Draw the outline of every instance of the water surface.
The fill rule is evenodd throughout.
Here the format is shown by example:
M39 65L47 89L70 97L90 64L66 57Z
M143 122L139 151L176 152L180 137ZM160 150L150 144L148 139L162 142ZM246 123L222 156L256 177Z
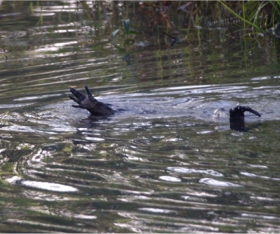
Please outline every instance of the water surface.
M279 194L279 156L280 150L278 137L280 129L279 96L280 77L279 66L279 39L270 37L230 39L225 28L192 27L188 30L179 27L179 37L184 38L188 32L188 39L170 46L170 39L159 33L142 34L135 38L136 43L127 47L124 53L111 46L110 33L121 25L120 13L107 11L97 19L87 19L85 8L75 3L60 7L57 2L40 7L34 6L34 13L24 14L20 8L1 19L1 46L3 50L0 66L1 79L0 92L0 154L1 178L0 211L1 215L0 230L4 232L43 232L48 231L81 232L247 232L280 231ZM86 110L72 108L73 101L68 99L69 87L75 87L84 93L84 85L88 85L97 99L103 102L112 104L112 108L119 111L113 116L95 121L89 118ZM261 113L262 118L246 113L247 132L240 132L229 129L228 110L238 104L249 106ZM136 17L134 8L124 8L134 25L141 25L141 17ZM173 20L182 20L182 15L175 13ZM217 109L224 110L220 116L215 115Z

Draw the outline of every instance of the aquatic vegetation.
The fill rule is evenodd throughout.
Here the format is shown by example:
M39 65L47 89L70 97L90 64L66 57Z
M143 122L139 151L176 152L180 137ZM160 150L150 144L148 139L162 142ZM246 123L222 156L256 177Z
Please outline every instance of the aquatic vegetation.
M274 27L277 22L279 22L280 2L278 1L247 1L245 2L243 1L235 7L231 7L224 1L218 1L221 5L235 17L241 20L243 24L243 29L246 30L250 29L253 32L259 33L260 32L266 32L267 28Z
M114 30L111 34L111 44L121 52L124 51L126 47L135 43L135 41L134 36L138 34L136 31L130 28L130 20L128 19L123 19L122 21L121 19L122 25L119 29Z

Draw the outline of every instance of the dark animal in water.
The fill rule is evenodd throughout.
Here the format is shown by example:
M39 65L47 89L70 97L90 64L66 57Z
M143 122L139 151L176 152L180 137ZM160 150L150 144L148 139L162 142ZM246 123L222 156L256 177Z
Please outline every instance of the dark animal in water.
M231 129L239 131L245 131L247 130L245 126L245 117L244 112L248 111L258 116L259 117L261 117L261 114L251 108L247 106L241 106L239 105L229 111L230 117L229 116L230 127Z
M86 109L90 112L93 117L106 117L114 114L115 112L109 105L104 103L100 102L94 98L87 86L85 86L86 91L88 95L85 95L77 90L73 88L70 88L72 95L68 95L70 99L71 99L77 103L79 105L72 105L73 107L78 108ZM261 114L251 108L247 106L241 106L239 105L234 108L229 110L229 114L230 128L234 130L241 131L246 131L245 124L245 117L244 112L248 111L258 116L259 117L261 117Z
M109 116L114 114L114 110L107 105L107 104L100 102L94 98L87 86L85 86L86 92L87 92L87 96L77 90L73 88L70 88L72 95L68 95L68 97L77 103L79 105L72 105L73 107L78 108L86 109L90 112L92 116Z

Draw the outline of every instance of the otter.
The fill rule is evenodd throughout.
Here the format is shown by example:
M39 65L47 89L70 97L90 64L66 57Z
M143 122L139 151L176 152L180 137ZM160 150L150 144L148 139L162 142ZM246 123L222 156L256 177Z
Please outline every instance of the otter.
M77 90L73 88L69 88L72 94L67 96L78 104L79 105L72 105L73 107L78 108L86 109L90 112L93 117L107 117L112 115L116 112L109 106L110 105L100 102L94 98L87 86L85 86L85 89L87 93L87 95L85 95ZM261 114L251 108L247 106L244 106L238 105L232 109L229 110L229 117L230 127L232 130L243 131L247 131L246 127L245 126L245 117L244 112L248 111L249 112L261 117Z
M94 98L87 86L85 86L85 89L87 93L87 96L77 90L73 88L70 88L72 95L68 95L68 97L77 103L79 105L71 105L75 108L79 108L86 109L92 114L90 115L99 117L103 116L105 117L108 116L112 115L116 112L113 109L108 106L110 105L100 102Z
M244 112L246 112L247 111L256 115L261 118L261 114L254 110L248 106L242 106L238 105L232 109L229 110L229 112L230 118L229 116L230 127L232 130L241 131L248 131L248 130L245 126L245 117Z

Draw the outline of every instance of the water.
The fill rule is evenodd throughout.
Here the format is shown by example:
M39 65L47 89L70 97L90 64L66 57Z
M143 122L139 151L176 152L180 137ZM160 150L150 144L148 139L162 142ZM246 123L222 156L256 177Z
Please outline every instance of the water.
M1 168L0 211L1 215L0 228L1 232L31 232L53 231L76 232L254 232L279 231L279 151L279 67L277 53L279 41L271 37L230 41L223 29L191 29L187 39L175 44L171 47L169 38L155 40L154 35L139 39L140 45L148 41L148 47L130 46L125 53L120 53L110 45L110 33L120 25L114 18L115 14L107 14L108 18L94 21L84 20L84 10L74 3L68 7L55 4L43 6L43 24L39 26L41 8L34 7L34 14L24 16L20 8L5 20L1 19L1 46L6 52L1 54L0 114L1 118L0 161ZM88 85L98 100L112 104L112 108L119 111L113 116L95 121L89 118L86 110L72 108L73 101L68 99L69 87L74 87L84 92L84 85ZM248 132L232 131L229 126L228 111L238 103L250 106L262 114L261 118L246 113L246 125ZM215 115L217 109L225 109L220 116ZM131 16L131 21L142 23L135 17ZM181 29L182 39L185 32Z

